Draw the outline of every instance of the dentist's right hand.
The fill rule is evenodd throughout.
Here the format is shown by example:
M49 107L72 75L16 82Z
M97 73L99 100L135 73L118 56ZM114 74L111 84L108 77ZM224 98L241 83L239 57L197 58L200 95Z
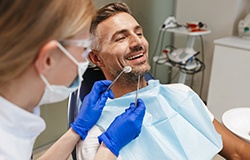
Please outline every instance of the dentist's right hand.
M82 105L78 115L74 121L71 125L72 128L81 138L83 141L86 137L88 132L96 123L100 117L103 109L105 105L108 98L114 98L114 96L111 90L106 91L106 90L111 83L111 81L107 80L102 80L94 83L90 93L85 97L82 103Z
M118 157L120 149L123 147L138 136L140 134L143 120L145 114L145 110L146 110L144 102L139 98L137 102L138 102L136 107L135 103L131 103L129 108L125 110L125 112L115 118L115 119L111 124L107 130L98 137L99 141L99 143L103 142L110 150L110 151Z

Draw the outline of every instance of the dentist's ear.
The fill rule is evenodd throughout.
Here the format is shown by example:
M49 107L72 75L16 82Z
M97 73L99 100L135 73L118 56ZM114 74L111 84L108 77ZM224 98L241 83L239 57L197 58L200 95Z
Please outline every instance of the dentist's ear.
M52 53L56 52L58 42L53 40L54 41L50 41L43 45L38 54L34 64L36 69L39 72L37 73L41 73L45 76L51 69L55 63L54 53L53 55Z
M99 56L98 52L93 50L92 49L88 56L89 58L92 62L92 64L93 62L96 66L101 67L103 66L103 62L101 58Z

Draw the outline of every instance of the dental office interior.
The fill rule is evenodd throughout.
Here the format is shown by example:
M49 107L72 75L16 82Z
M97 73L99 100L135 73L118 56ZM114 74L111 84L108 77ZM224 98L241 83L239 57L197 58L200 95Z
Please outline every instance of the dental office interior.
M143 27L145 36L149 42L149 60L151 67L151 74L162 83L168 84L173 83L183 83L189 86L201 97L215 117L233 133L250 143L250 65L249 61L250 57L250 0L187 0L123 0L131 9L134 16ZM47 127L45 131L40 135L36 141L34 149L34 159L36 159L68 129L67 111L68 113L68 99L63 102L47 105L41 107L41 116L45 119ZM93 0L97 8L115 0ZM212 160L224 160L218 154Z

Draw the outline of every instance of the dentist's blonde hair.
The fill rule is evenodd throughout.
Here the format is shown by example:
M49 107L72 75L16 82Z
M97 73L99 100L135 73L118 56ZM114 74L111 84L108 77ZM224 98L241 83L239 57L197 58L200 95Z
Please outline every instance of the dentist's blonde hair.
M51 40L58 40L58 41L70 38L77 34L80 30L90 23L95 12L94 6L91 0L4 0L0 2L0 84L4 83L22 74L27 68L31 66L37 57L38 52L44 44Z

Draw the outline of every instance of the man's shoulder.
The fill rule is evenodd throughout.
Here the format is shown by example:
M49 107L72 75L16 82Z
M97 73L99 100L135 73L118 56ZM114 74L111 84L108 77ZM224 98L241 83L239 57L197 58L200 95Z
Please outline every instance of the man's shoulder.
M182 91L186 92L193 91L190 87L184 84L180 83L173 83L171 84L161 84L162 87L165 88L178 91Z

